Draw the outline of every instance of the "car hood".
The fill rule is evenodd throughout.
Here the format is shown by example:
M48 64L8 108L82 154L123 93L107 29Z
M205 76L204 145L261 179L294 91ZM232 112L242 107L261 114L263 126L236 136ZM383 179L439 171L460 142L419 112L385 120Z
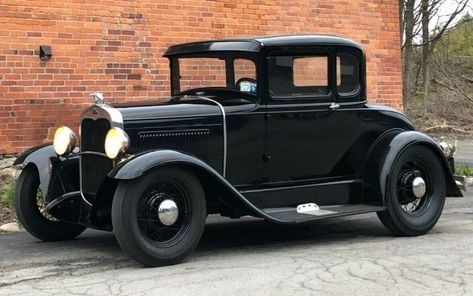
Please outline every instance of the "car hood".
M195 96L184 96L180 97L166 98L158 100L150 100L139 102L117 103L112 105L113 107L118 109L122 115L124 121L129 122L147 120L159 120L173 118L202 117L218 115L221 115L221 111L218 105L214 101Z

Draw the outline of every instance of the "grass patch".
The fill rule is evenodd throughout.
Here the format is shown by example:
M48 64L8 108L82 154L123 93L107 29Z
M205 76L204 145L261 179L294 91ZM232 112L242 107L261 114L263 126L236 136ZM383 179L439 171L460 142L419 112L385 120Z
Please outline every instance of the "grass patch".
M17 219L15 218L14 203L14 192L15 184L10 184L6 189L1 192L0 193L0 225L6 223L13 222Z
M14 205L14 184L10 184L3 192L0 192L0 204L3 208L5 206L9 207L13 207Z
M473 177L473 167L469 167L468 165L458 164L456 165L455 166L455 173L458 175L462 176Z

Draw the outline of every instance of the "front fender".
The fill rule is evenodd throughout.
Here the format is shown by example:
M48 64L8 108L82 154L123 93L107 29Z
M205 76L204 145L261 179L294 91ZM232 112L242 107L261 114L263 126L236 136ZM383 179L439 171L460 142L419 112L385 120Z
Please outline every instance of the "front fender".
M60 186L62 190L73 190L77 189L79 175L78 166L78 151L76 147L75 153L68 156L67 158L59 157L55 152L52 144L46 144L34 147L24 152L15 160L14 165L21 165L25 166L30 164L35 166L38 172L40 180L40 186L45 198L45 203L47 203L56 196L51 196L52 190L56 195L57 191L57 187ZM67 176L64 171L64 170L67 170Z
M207 170L213 170L211 167L202 161L194 157L184 153L173 150L152 150L154 151L149 151L135 155L121 162L117 165L109 172L108 177L120 180L127 180L137 178L141 176L149 170L168 164L176 164L181 163L199 166L204 168Z
M40 181L40 188L45 195L48 191L49 184L51 177L51 162L59 158L55 152L52 144L48 143L31 148L24 152L15 160L14 165L19 165L23 164L25 166L29 164L34 164L38 170Z
M362 179L373 188L377 189L383 199L386 195L386 189L391 173L392 168L401 153L411 146L416 145L424 145L430 148L436 154L444 169L447 188L447 196L456 197L461 197L462 193L454 181L453 174L447 159L444 155L438 144L430 137L422 133L415 131L405 131L393 130L385 134L377 141L369 154L368 158L362 169Z
M16 159L13 164L14 165L19 165L23 164L25 165L29 163L31 161L26 160L30 155L43 148L49 146L52 148L52 143L47 143L39 145L38 145L27 150L20 154ZM54 148L53 151L54 153Z
M226 190L229 194L222 197L231 203L235 201L255 215L277 223L285 223L284 221L273 217L260 210L249 201L222 176L217 171L201 160L192 156L178 151L170 150L153 150L132 157L123 161L113 168L107 177L120 180L128 180L137 178L149 171L153 169L169 165L180 165L188 167L192 169L198 174L204 174Z

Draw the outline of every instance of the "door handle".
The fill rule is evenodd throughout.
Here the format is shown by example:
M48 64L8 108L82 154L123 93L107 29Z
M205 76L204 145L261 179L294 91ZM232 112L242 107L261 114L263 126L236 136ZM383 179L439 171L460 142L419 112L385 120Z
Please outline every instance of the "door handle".
M271 156L266 154L263 154L262 157L264 162L269 162L271 160Z
M332 102L330 106L328 107L333 110L336 109L337 109L341 106L339 104Z

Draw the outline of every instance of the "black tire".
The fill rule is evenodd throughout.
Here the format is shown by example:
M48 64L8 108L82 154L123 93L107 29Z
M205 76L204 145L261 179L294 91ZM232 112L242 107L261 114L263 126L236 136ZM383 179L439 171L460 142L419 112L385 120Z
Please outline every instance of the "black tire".
M400 236L415 236L424 234L431 230L437 222L442 212L444 206L446 194L446 185L444 169L438 156L430 149L424 146L413 146L406 149L398 158L393 167L387 184L386 193L386 204L387 210L379 212L377 214L382 223L394 234ZM418 176L425 179L426 188L425 193L422 197L415 197L412 189L407 186L412 173L414 177ZM412 202L410 195L412 194Z
M168 167L152 171L136 179L120 183L115 193L112 208L112 219L113 231L119 244L126 254L137 261L147 266L161 266L179 263L186 259L195 248L200 240L204 229L206 217L206 201L203 189L199 181L192 173L180 168ZM171 199L177 203L179 215L175 223L169 226L164 225L157 214L157 208L165 199ZM152 232L156 232L154 237ZM158 233L166 237L161 237Z
M35 237L43 241L60 241L73 239L82 233L87 227L77 224L73 224L55 219L51 219L42 214L38 205L38 191L40 183L38 173L36 167L32 165L28 165L22 171L17 181L15 191L15 208L18 220L29 233Z

